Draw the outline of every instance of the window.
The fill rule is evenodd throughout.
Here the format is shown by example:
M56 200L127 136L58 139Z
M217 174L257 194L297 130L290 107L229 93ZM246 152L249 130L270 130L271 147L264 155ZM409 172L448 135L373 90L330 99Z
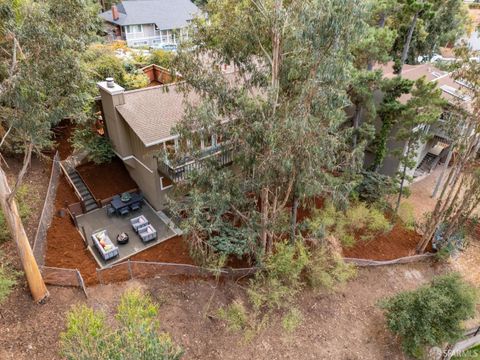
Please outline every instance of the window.
M133 46L143 46L148 45L148 41L135 41L134 43L133 41Z
M143 26L141 25L129 25L125 27L126 31L127 34L138 33L142 33L143 31Z
M169 188L173 186L173 182L168 178L164 177L162 177L161 176L160 181L161 190L164 190Z
M204 149L208 149L212 147L213 145L213 136L210 134L208 133L204 135L202 141L203 139L203 147Z

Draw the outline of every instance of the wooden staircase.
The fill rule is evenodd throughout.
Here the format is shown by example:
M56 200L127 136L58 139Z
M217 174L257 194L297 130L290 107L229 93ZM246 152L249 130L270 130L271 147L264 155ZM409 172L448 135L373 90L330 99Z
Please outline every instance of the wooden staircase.
M78 172L74 169L70 169L67 173L78 194L80 194L82 202L86 212L89 212L98 208L98 205L93 195L88 188L80 176Z

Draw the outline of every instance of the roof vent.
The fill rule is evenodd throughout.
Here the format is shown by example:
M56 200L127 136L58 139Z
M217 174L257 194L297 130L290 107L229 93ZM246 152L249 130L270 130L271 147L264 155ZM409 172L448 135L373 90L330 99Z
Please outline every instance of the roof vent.
M109 78L106 78L107 87L109 88L113 88L115 87L115 83L113 78L111 77L107 77Z

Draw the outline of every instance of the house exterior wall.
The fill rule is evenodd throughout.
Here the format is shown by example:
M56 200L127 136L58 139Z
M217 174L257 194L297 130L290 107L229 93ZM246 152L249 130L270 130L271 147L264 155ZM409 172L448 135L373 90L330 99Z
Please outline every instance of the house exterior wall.
M138 47L147 46L149 47L160 44L178 44L182 36L176 35L183 32L183 29L179 29L163 30L168 32L167 35L163 34L161 30L155 30L155 24L138 24L143 26L141 32L128 33L125 25L122 28L122 33L129 47ZM175 36L173 35L175 32Z
M117 85L114 90L108 88L104 82L99 84L104 120L108 136L112 143L115 152L124 163L130 175L144 194L149 203L158 211L166 207L166 196L171 190L171 186L167 188L162 188L162 180L157 168L157 162L155 157L163 147L163 143L147 148L122 117L116 110L116 106L124 103L124 98L123 89Z
M103 112L108 135L111 140L115 150L120 157L125 157L131 154L131 148L130 139L127 132L129 126L117 112L115 108L118 105L124 104L124 97L123 92L116 94L112 94L106 89L100 87L100 93L102 102Z

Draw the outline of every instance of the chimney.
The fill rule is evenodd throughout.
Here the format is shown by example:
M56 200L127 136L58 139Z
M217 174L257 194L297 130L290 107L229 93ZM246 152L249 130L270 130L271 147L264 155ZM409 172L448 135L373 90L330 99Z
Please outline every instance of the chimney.
M107 79L106 77L106 84L108 88L113 88L115 87L115 83L113 78L112 77L108 77Z
M119 18L119 12L117 6L114 4L113 3L111 8L112 16L112 17L114 21L117 21Z

